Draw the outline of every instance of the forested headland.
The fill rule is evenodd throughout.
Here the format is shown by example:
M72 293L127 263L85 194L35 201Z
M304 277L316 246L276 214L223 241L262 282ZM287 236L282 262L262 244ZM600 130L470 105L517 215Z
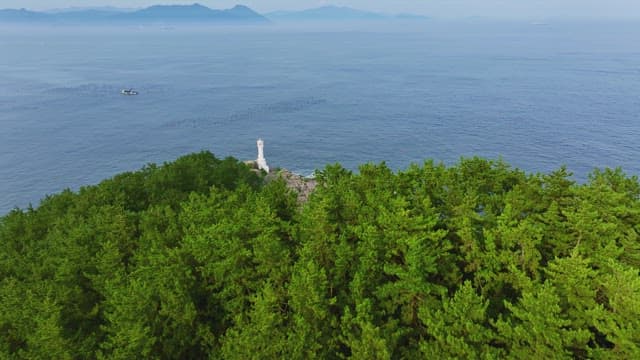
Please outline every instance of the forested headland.
M502 162L469 157L450 167L429 161L395 173L384 164L363 164L356 173L333 164L316 173L317 187L307 202L301 205L283 181L268 181L234 158L220 159L205 151L160 166L148 165L139 171L124 173L95 185L46 197L37 208L17 209L0 218L0 358L23 359L414 359L481 359L502 358L529 359L593 358L598 359L640 359L640 182L618 170L595 170L584 184L575 183L564 168L547 174L527 174Z

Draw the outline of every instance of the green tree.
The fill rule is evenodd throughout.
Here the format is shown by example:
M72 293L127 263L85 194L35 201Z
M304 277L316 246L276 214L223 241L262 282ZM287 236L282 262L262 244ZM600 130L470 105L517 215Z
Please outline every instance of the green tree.
M491 346L496 339L496 334L489 325L489 319L487 315L488 302L478 295L468 280L458 290L453 297L449 298L445 296L440 306L435 308L427 306L420 307L419 317L426 330L426 338L420 342L420 350L426 358L455 359L463 359L498 358L503 355L500 349Z
M573 331L566 328L571 322L563 316L559 304L560 300L554 289L548 282L524 291L521 300L516 304L506 303L506 308L510 311L506 319L498 319L495 323L499 336L507 350L508 356L515 359L530 358L572 358L568 348L574 341L577 334Z

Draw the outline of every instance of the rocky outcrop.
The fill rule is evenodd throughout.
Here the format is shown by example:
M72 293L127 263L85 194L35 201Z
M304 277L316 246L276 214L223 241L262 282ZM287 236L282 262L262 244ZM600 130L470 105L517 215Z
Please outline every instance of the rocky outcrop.
M315 179L296 174L286 169L272 169L265 177L265 183L279 179L283 179L287 187L298 194L298 202L302 204L306 202L311 194L317 186L317 182ZM254 171L259 174L264 174L264 172L258 169L258 163L254 160L243 161L248 166Z
M280 170L271 171L266 178L267 181L280 178L284 180L287 187L298 194L298 203L305 203L318 184L315 179L302 176L285 169L278 169Z

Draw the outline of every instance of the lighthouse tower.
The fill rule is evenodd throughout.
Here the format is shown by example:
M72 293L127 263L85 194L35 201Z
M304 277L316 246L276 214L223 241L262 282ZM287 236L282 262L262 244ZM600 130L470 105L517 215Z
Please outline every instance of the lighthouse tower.
M264 149L264 143L262 139L258 139L257 141L258 155L256 162L259 169L264 170L268 173L269 173L269 168L265 159L264 156L263 147Z

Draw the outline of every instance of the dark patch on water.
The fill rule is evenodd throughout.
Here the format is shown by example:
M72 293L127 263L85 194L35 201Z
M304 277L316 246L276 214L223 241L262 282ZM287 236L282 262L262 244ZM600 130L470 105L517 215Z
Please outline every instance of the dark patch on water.
M328 103L326 99L310 98L298 98L267 104L261 104L253 106L245 110L221 118L216 114L212 114L208 116L199 116L186 118L179 120L171 120L162 124L159 128L190 128L194 129L199 128L215 127L229 123L251 122L259 120L269 119L280 114L290 114L307 110L313 107L326 105Z

